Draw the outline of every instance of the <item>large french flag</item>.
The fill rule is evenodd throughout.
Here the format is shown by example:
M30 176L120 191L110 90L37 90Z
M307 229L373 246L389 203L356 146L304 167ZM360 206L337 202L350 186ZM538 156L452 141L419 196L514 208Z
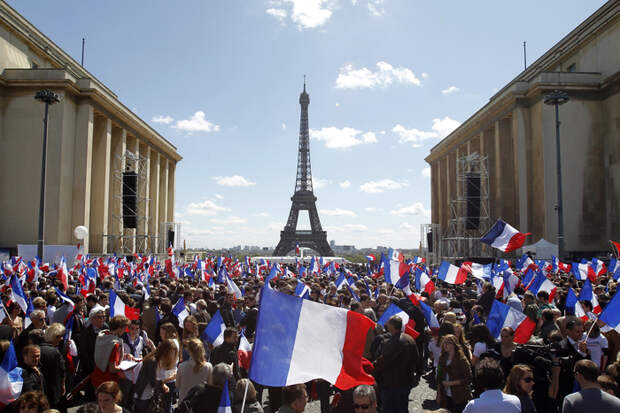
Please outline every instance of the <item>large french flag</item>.
M306 300L269 289L262 288L261 298L249 377L253 381L262 385L278 387L307 382L316 379L322 379L342 390L347 390L360 384L374 385L374 378L363 371L361 361L367 333L376 324L362 315L351 311Z
M438 278L448 283L453 284L461 284L465 282L467 277L467 271L449 263L445 261L443 261L438 271Z
M0 406L4 407L17 399L21 393L23 385L22 370L18 365L15 351L12 340L9 346L5 353L2 361L0 365Z
M565 304L565 306L567 313L572 314L578 317L584 321L588 321L588 317L577 297L572 288L569 287Z
M620 334L620 291L617 291L611 301L607 304L598 319L606 323L610 327L614 329Z
M385 281L390 284L395 285L402 275L409 271L409 267L404 261L404 255L396 250L390 249L387 256L385 256Z
M393 316L397 316L401 318L402 322L402 332L409 335L415 339L420 335L415 329L415 324L414 320L409 318L408 314L395 304L391 304L385 311L380 318L377 323L384 327L388 320Z
M526 236L531 235L531 233L521 233L501 219L498 219L491 229L480 239L480 241L504 252L510 252L522 247L525 241Z
M502 328L507 327L511 327L514 332L514 342L521 344L526 343L530 338L536 327L536 323L524 314L508 305L504 304L499 301L495 300L493 304L486 324L490 331L493 337L499 340Z
M110 309L110 317L113 317L117 315L123 315L132 320L138 320L140 317L140 308L133 308L125 304L120 297L118 297L114 290L110 289L109 295Z

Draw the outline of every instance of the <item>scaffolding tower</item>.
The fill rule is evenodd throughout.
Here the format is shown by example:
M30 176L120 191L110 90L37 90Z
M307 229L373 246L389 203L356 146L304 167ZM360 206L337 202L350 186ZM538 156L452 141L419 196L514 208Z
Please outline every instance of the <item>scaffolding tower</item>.
M117 155L114 160L112 173L113 181L110 186L110 202L116 203L111 211L112 223L109 233L104 235L108 240L108 253L115 253L119 255L130 255L136 253L157 253L158 235L149 235L148 216L150 198L146 196L147 192L149 163L147 158L126 150L123 154ZM136 173L136 186L128 185L124 178L127 173ZM123 197L135 198L135 207L130 203L124 203ZM135 217L135 228L126 225L126 220Z
M420 255L426 259L427 265L432 266L440 265L442 258L442 244L440 228L440 224L421 224L420 241Z
M443 235L441 251L444 258L452 261L462 259L474 257L494 257L494 251L487 245L480 242L480 238L490 227L489 189L488 158L476 152L456 159L456 199L451 200L449 205L450 217L446 231Z

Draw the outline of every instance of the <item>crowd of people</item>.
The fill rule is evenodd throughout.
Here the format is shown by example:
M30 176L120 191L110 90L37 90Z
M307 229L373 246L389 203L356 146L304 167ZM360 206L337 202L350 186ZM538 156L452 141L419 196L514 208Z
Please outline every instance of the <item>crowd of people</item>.
M407 263L412 276L409 286L386 284L381 261L340 266L328 263L310 273L296 265L245 266L230 259L208 259L213 271L197 260L173 275L163 267L155 269L139 257L133 260L117 259L104 272L98 270L96 284L90 289L84 276L90 263L84 259L60 278L58 270L37 270L36 278L28 273L29 266L3 265L6 281L1 291L4 315L0 329L0 351L4 372L12 351L21 370L21 394L3 409L8 412L54 412L76 407L78 412L162 412L167 413L216 412L226 399L232 412L303 412L309 399L319 400L321 413L376 412L408 412L410 392L423 380L436 391L436 397L419 407L452 412L488 412L504 408L508 412L549 412L620 411L620 334L597 318L616 294L617 283L611 274L599 272L586 281L579 281L567 268L551 271L541 264L519 269L505 263L503 269L520 279L517 285L495 288L493 280L469 276L460 284L445 283L419 260ZM248 379L249 362L240 351L242 341L254 342L261 291L267 284L277 291L357 312L377 322L391 305L397 305L409 319L396 315L369 331L360 364L376 383L342 390L321 379L286 387L267 387ZM495 301L502 301L525 315L536 326L527 343L516 344L514 328L504 327L498 337L490 331L487 322ZM557 287L551 292L541 289L534 294L526 281L526 271L540 272ZM593 299L579 301L585 315L575 314L574 306L567 307L567 295L580 292L586 282L592 287ZM219 340L210 340L203 332L217 313L226 326ZM416 273L423 272L430 280L421 291L416 291ZM18 282L28 306L25 312L15 291ZM431 319L420 305L432 307ZM222 283L220 270L230 270ZM125 271L110 271L121 264Z

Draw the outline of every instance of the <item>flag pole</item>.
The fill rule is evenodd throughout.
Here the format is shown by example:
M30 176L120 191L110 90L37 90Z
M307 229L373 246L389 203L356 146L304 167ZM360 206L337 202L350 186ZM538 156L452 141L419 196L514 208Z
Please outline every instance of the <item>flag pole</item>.
M593 321L593 322L589 329L585 339L584 341L587 343L589 336L590 335L594 325L595 325L598 320L598 315Z
M243 398L241 407L240 412L243 413L245 404L246 403L246 399L249 386L250 382L250 381L249 377L247 380L248 380L246 385Z

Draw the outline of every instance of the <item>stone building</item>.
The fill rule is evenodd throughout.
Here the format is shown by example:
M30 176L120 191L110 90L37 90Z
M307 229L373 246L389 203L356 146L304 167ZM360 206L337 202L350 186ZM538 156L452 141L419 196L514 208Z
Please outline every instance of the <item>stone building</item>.
M173 222L176 163L182 159L174 146L119 101L115 94L30 23L4 2L0 3L0 248L14 249L19 244L37 244L44 104L34 99L37 90L48 89L59 95L60 101L49 108L45 210L45 243L51 245L76 245L79 241L73 237L73 229L79 225L87 226L90 236L83 242L85 252L98 254L139 252L155 252L162 247L162 223ZM126 170L137 174L136 228L127 228L122 218L123 174Z
M556 243L558 226L557 210L556 135L555 107L544 103L544 96L555 90L565 91L571 100L559 107L565 244L566 253L575 256L610 251L608 239L620 239L620 2L610 0L493 96L490 101L432 149L426 160L431 166L432 218L436 243L444 239L441 249L443 256L456 255L446 252L445 237L465 235L450 224L462 220L464 208L459 209L456 200L463 200L466 196L458 161L479 156L487 160L488 183L482 191L489 201L480 211L488 213L485 230L499 217L523 232L532 232L527 243L534 243L542 238Z

